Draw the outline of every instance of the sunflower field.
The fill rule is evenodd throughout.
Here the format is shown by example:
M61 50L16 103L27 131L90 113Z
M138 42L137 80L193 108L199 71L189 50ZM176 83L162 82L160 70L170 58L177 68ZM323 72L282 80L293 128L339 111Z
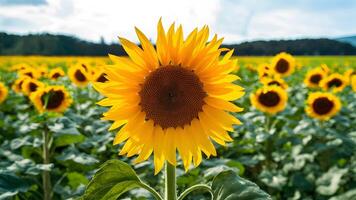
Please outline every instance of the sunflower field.
M120 38L130 57L58 57L22 56L0 57L0 199L159 199L165 184L162 167L167 163L166 175L172 173L176 176L177 193L183 193L179 199L210 199L210 193L217 199L288 199L349 200L356 198L356 57L339 56L319 57L296 57L284 52L272 57L233 57L231 50L220 56L221 49L212 59L225 68L196 67L188 70L175 61L182 55L183 64L185 56L193 53L184 51L174 54L174 48L169 56L163 52L169 44L161 41L156 49L148 44L141 32L137 30L144 52L157 52L164 67L145 71L145 82L137 84L144 69L131 70L127 67L119 70L120 66L140 67L138 63L148 60L154 65L155 60L151 54L145 54L145 60L139 57L137 46L124 39ZM190 106L173 113L169 111L188 101ZM200 57L205 65L210 66L211 60L205 59L203 52ZM197 183L200 190L192 190ZM174 172L169 166L177 167Z

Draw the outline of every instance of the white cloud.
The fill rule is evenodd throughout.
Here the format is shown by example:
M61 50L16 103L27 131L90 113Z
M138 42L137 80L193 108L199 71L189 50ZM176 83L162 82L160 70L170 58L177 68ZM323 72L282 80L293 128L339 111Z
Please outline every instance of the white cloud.
M102 35L108 42L117 42L117 36L122 36L137 42L134 30L134 26L138 27L154 41L156 37L156 23L161 16L166 27L174 21L179 24L183 24L185 31L189 31L198 26L209 25L213 31L224 37L226 42L237 42L245 40L265 39L288 38L330 36L336 36L356 33L356 27L351 19L356 17L354 3L349 6L342 5L338 8L336 3L331 6L322 5L320 9L308 1L300 3L289 3L285 1L274 1L275 5L271 1L245 0L156 0L151 1L143 0L132 0L128 1L118 0L47 0L47 4L34 5L0 6L0 31L5 31L19 33L26 33L31 32L35 33L42 32L58 33L75 35L86 40L98 41Z

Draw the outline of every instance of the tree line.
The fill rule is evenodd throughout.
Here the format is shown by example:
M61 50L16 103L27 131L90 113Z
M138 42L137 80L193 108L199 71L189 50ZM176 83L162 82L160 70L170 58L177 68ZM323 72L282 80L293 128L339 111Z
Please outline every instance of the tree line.
M53 55L64 56L103 56L109 53L117 55L127 55L120 44L111 44L88 42L72 36L47 34L41 34L17 35L5 33L0 33L0 55L44 55L49 56ZM281 40L261 41L245 42L238 44L221 45L224 47L235 49L234 55L273 55L279 52L284 51L288 52L294 55L356 55L356 47L348 43L345 43L329 39L298 39L296 40Z

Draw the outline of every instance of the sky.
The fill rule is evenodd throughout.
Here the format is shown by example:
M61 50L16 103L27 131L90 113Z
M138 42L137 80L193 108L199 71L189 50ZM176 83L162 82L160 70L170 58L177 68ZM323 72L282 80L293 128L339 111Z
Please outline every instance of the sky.
M183 24L185 36L196 27L209 26L212 33L216 33L221 37L225 38L225 43L236 43L244 41L280 39L316 38L325 37L332 38L352 35L356 35L356 0L219 0L95 0L0 0L0 32L6 32L19 34L36 33L47 33L73 35L85 40L98 42L102 36L107 43L117 42L117 36L124 37L134 42L138 42L134 29L135 25L141 29L152 41L156 41L156 26L160 16L167 30L170 23Z

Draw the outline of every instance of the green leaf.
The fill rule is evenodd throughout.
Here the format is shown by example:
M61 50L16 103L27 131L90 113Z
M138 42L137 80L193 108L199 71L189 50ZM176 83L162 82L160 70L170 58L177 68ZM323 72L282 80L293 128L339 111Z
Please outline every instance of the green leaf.
M82 142L86 139L85 138L83 135L77 134L79 135L67 134L62 134L54 139L54 143L55 147L59 147L68 145L80 142Z
M84 185L88 184L89 181L88 180L85 176L79 173L75 172L71 172L70 174L69 172L67 176L68 180L68 185L72 187L70 188L76 189L79 185L83 184Z
M0 199L5 199L10 197L11 196L15 195L19 192L27 192L30 188L32 186L32 182L28 179L21 178L13 174L6 173L0 173L0 193L2 194L0 197Z
M88 185L83 197L84 200L115 200L119 198L122 194L132 189L140 187L142 183L139 178L136 174L134 170L127 164L121 161L117 160L109 160L101 166L99 170L96 173L93 178Z
M256 184L240 177L232 170L228 170L222 172L215 177L212 184L212 188L214 196L214 200L268 200L272 198L257 186Z

